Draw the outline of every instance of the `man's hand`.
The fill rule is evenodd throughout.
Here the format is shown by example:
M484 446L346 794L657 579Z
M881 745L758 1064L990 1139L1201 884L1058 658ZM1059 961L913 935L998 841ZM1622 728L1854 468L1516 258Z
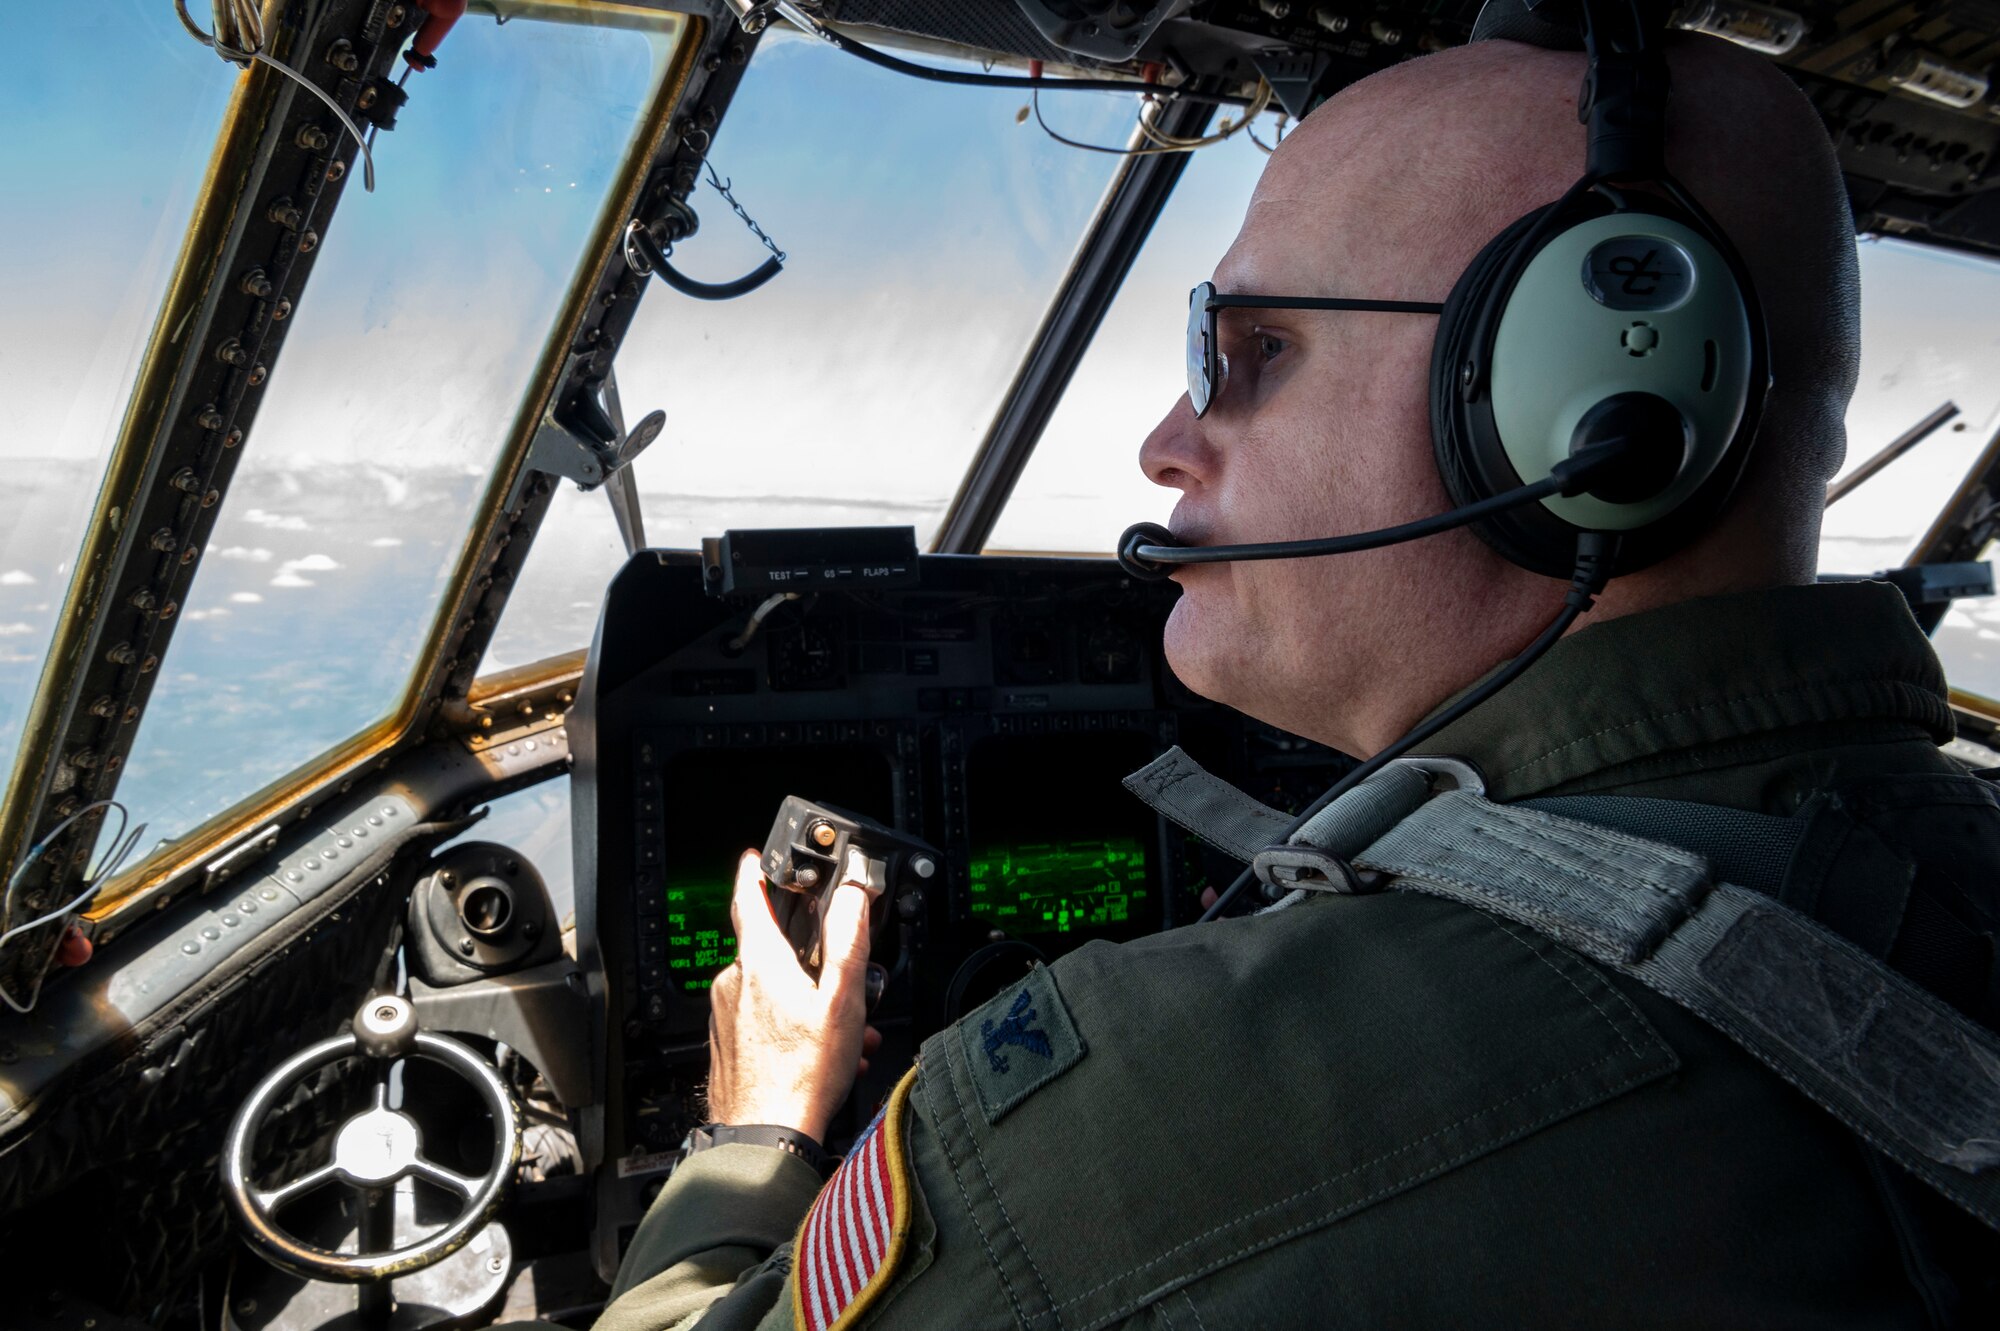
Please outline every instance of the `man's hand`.
M730 1124L769 1124L790 1128L823 1142L831 1117L849 1091L866 1052L880 1037L866 1026L865 974L869 951L867 891L850 871L826 898L822 973L817 986L801 966L772 913L757 852L749 851L740 859L731 910L739 946L737 961L717 975L711 990L711 1069L707 1095L711 1121Z

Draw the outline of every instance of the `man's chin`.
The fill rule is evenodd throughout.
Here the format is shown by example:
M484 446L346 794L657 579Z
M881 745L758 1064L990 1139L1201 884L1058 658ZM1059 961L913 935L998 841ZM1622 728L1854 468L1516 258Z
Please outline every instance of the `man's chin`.
M1177 679L1191 691L1212 701L1229 704L1228 671L1220 668L1223 642L1216 637L1217 624L1214 617L1204 611L1197 596L1184 589L1166 621L1163 646L1167 662Z

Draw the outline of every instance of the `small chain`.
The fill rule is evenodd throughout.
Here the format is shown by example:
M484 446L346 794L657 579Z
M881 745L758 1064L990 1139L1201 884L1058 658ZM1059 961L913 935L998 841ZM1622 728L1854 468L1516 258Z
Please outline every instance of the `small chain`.
M718 176L711 162L704 161L708 182L714 187L751 232L781 264L788 257L749 214L731 191L731 182Z

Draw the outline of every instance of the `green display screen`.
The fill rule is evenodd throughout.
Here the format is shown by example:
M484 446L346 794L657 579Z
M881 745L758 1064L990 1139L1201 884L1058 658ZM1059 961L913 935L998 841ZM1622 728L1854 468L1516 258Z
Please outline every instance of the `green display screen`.
M709 989L716 974L735 960L738 947L729 910L734 887L727 881L697 882L671 881L664 887L667 907L667 942L665 952L670 984L681 992L696 993Z
M1120 925L1130 922L1147 897L1145 852L1138 838L1100 838L996 847L975 854L970 861L970 894L972 915L1016 934L1060 933Z

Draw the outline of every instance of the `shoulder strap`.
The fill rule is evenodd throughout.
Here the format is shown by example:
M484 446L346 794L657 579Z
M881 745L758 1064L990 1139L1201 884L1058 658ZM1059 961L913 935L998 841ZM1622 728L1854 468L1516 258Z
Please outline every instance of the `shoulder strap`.
M1772 898L1716 880L1705 857L1656 840L1527 807L1495 805L1467 788L1424 799L1401 774L1389 790L1367 781L1324 811L1330 815L1352 800L1367 817L1315 819L1350 833L1343 844L1300 842L1272 849L1294 859L1313 849L1342 861L1342 872L1289 880L1311 888L1351 892L1371 883L1436 895L1523 924L1649 987L1700 1017L1919 1179L1991 1228L2000 1227L2000 1039L1844 939ZM1206 837L1189 813L1197 805L1213 811L1222 801L1193 798L1204 783L1223 784L1177 749L1126 783L1164 813ZM1146 774L1173 758L1175 801L1149 799ZM1234 827L1209 839L1240 848L1255 838L1236 804ZM1353 843L1398 804L1410 811L1364 846Z
M1706 858L1714 878L1777 897L1810 819L1763 814L1691 801L1607 795L1545 797L1518 802L1514 807L1530 808L1559 817L1626 832L1637 837L1691 850Z

